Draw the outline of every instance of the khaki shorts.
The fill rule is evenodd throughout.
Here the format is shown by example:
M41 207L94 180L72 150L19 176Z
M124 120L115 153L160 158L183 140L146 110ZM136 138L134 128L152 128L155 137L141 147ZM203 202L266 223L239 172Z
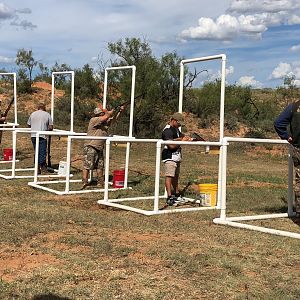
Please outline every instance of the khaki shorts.
M172 160L164 162L165 172L165 176L172 177L178 176L180 172L180 162L170 161Z
M99 150L87 145L88 146L84 146L83 152L84 156L83 168L87 170L99 169L104 167L104 160L103 149Z

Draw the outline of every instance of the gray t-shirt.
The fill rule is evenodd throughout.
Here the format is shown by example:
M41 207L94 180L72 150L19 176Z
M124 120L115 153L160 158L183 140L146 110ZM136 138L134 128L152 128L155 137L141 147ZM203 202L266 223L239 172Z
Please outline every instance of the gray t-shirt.
M27 123L31 128L32 131L47 131L49 126L49 125L53 125L53 122L51 117L49 113L45 111L41 110L37 110L31 114L27 122ZM36 135L36 133L31 133L31 137L35 137ZM45 135L40 135L40 137L45 138L46 138Z

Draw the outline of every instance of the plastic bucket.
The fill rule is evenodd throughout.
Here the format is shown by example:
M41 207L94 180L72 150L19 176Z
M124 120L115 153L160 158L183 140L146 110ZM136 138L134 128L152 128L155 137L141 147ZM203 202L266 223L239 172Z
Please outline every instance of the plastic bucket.
M216 198L218 186L217 184L199 184L199 189L201 205L204 206L209 206L211 207L216 206L217 200L217 196Z
M113 173L113 187L116 188L123 188L124 186L125 170L114 170Z
M67 172L67 162L65 161L61 161L59 162L58 175L65 176L66 176Z
M11 161L13 156L13 149L11 148L7 148L3 149L3 157L5 161Z

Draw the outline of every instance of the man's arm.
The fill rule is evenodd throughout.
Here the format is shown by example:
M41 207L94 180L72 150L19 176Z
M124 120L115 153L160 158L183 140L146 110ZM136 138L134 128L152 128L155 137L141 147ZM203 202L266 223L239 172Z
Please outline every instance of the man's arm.
M108 122L108 124L109 126L116 122L116 121L124 110L125 108L124 106L120 106L120 107L115 114L115 109L113 109L109 112L111 112L111 115L107 122Z
M175 138L174 139L173 134L170 128L168 128L164 130L162 134L162 139L165 140L182 141L190 141L193 139L188 136L183 135L181 132L180 137ZM177 144L169 144L167 145L170 150L175 150L181 146Z
M274 127L276 131L280 138L285 140L289 140L288 127L292 118L293 114L293 104L289 104L283 112L278 116L274 122Z

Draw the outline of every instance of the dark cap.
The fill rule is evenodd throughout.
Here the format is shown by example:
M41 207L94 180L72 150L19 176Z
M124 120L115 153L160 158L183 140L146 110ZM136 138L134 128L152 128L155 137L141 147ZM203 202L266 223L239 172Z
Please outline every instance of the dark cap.
M181 113L176 112L176 114L175 112L172 116L171 114L170 120L177 120L180 124L180 125L184 126L185 124L183 116Z

